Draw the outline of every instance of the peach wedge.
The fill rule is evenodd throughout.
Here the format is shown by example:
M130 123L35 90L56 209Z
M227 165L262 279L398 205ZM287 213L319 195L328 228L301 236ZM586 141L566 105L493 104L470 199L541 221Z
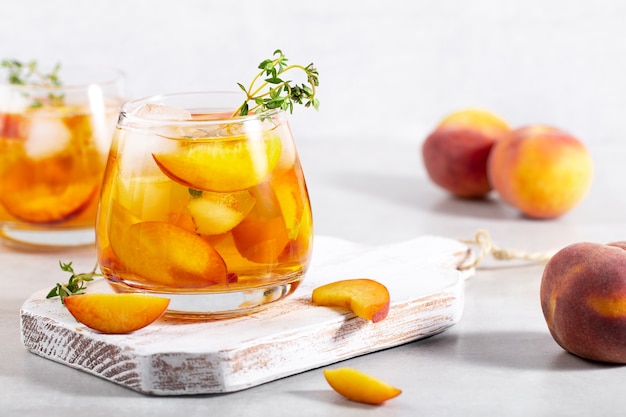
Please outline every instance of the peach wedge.
M68 296L64 298L65 305L74 318L88 327L99 332L109 334L122 334L132 332L147 326L163 315L170 302L168 298L150 296L137 293L110 294L106 293L93 293Z
M97 197L98 187L97 182L89 179L74 181L76 182L69 184L70 178L57 179L52 177L48 177L49 185L33 185L31 181L36 169L32 163L25 163L23 167L0 179L0 187L4 190L0 198L0 203L14 216L25 221L35 223L54 223L70 219L82 211ZM55 182L67 181L65 187L60 187ZM64 188L59 193L58 188Z
M312 300L314 304L325 306L342 307L350 310L359 317L369 320L375 323L380 321L387 317L390 305L390 296L387 288L382 284L374 280L365 278L351 279L337 281L317 287L312 294Z
M174 152L153 154L153 158L163 173L177 183L196 189L205 191L226 192L244 190L262 182L277 164L281 151L281 142L279 136L269 135L263 139L249 140L245 137L209 140L195 143L183 143Z
M111 244L113 251L122 264L139 279L151 284L159 286L182 288L197 288L226 283L227 273L225 262L213 246L196 234L186 229L164 222L144 222L132 224L126 231L122 231L115 239L111 239Z
M288 232L283 219L280 205L269 183L262 183L250 190L257 202L243 221L231 231L238 251L243 257L250 261L260 263L276 263L278 258L289 242Z
M395 397L401 394L401 390L389 384L374 377L352 368L346 367L335 369L327 369L323 371L325 378L331 387L338 393L349 400L374 405L379 405L390 399Z
M198 197L191 200L187 203L187 208L193 219L197 232L201 235L215 235L226 233L241 222L255 204L255 199L247 190L228 193L217 193L205 191Z

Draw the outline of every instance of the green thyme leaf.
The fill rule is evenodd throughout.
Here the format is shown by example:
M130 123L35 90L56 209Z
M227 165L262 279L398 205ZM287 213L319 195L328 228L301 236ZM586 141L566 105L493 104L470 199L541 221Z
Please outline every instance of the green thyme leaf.
M317 110L319 109L319 101L316 96L316 88L319 84L319 74L313 63L306 66L296 65L288 65L288 60L279 48L273 53L273 58L264 60L257 66L261 71L255 76L247 88L240 83L236 84L246 93L246 98L233 114L242 116L259 111L274 109L281 109L293 113L294 104L300 104L306 107L312 107ZM292 81L284 79L283 74L292 70L300 70L306 75L306 83L292 85Z
M50 73L44 73L39 70L36 61L30 61L25 63L14 59L10 60L6 59L1 62L1 66L8 71L7 79L10 84L16 85L46 87L61 87L62 83L60 79L59 74L61 67L60 63L56 64ZM48 94L48 99L51 105L56 106L63 105L64 99L64 94L56 94L52 92ZM33 108L43 107L43 103L38 99L34 99L30 106Z
M59 262L60 268L64 271L72 274L66 284L57 283L47 294L46 298L60 297L63 304L64 304L64 297L77 294L83 294L86 287L86 283L94 280L94 277L101 276L103 275L96 272L98 266L97 262L96 264L91 272L76 274L72 266L72 262L66 263Z

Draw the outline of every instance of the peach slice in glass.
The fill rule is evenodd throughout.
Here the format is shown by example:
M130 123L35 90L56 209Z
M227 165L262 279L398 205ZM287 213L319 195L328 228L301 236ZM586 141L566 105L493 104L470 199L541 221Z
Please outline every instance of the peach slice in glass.
M122 177L116 185L116 200L130 211L136 216L144 220L161 221L166 221L170 219L172 213L180 211L191 197L188 188L180 185L171 181L165 176L159 173L160 175L138 176L126 178Z
M295 238L290 239L288 243L279 257L279 262L298 262L303 264L308 262L307 254L312 243L313 231L312 216L310 207L307 203L304 207L299 221L298 232Z
M242 190L255 186L264 180L278 162L281 152L281 139L275 135L268 135L262 138L251 138L239 136L234 138L201 140L181 142L180 146L175 150L167 153L154 153L153 158L164 174L174 181L194 189L207 191L226 192Z
M290 239L295 239L298 234L304 208L304 205L308 203L300 191L305 189L304 180L300 170L291 169L281 175L272 178L272 186L280 207L287 231Z
M148 221L134 224L129 227L127 231L120 236L111 236L110 241L113 251L122 264L139 279L153 285L178 288L199 288L219 284L225 285L228 277L225 262L213 246L196 234L188 230L172 224L161 222Z
M0 138L7 139L20 139L24 137L24 134L27 128L28 121L23 115L10 113L0 113Z
M246 190L229 193L218 193L205 191L199 196L190 200L187 204L187 209L191 215L196 226L197 232L202 235L215 235L222 234L227 232L239 224L245 217L255 204L255 198Z
M257 202L243 221L232 230L232 235L237 249L242 256L250 261L258 263L274 264L283 251L289 240L279 203L275 196L271 187L268 183L263 183L251 190Z
M387 317L390 306L390 296L387 288L379 282L371 279L363 278L349 279L332 282L321 286L314 289L312 295L312 302L317 305L338 307L342 307L350 310L359 317L369 320L375 323L380 321Z
M106 293L94 293L68 296L64 298L64 303L74 318L88 327L103 333L112 334L129 333L145 327L160 318L168 307L170 299L162 297L158 297L137 293L110 294Z
M72 179L67 172L63 173L58 161L52 158L36 162L38 167L33 163L23 161L20 166L0 178L0 189L4 191L0 195L0 201L9 213L22 220L35 223L54 223L70 219L88 206L92 200L96 198L99 186L98 181L89 178L79 179ZM44 181L43 184L33 176L40 175ZM35 174L41 171L41 175Z
M379 405L390 399L395 397L401 394L401 390L379 379L350 367L343 367L335 369L327 369L323 371L325 378L331 387L339 394L352 401L375 405Z

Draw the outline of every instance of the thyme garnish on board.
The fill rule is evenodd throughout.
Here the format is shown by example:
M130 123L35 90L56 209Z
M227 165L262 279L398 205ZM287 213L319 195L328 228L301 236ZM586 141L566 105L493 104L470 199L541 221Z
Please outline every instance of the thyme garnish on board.
M77 274L72 267L72 262L66 263L58 262L62 270L71 273L68 283L65 284L57 283L55 287L50 290L46 297L47 298L60 297L63 304L64 304L64 297L79 294L83 294L86 287L86 283L94 280L94 277L102 276L102 274L97 273L98 264L96 264L91 272Z

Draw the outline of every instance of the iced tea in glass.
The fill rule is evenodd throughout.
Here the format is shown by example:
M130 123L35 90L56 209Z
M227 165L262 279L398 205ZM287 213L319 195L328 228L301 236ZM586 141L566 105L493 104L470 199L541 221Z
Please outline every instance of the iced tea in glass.
M98 198L111 138L121 103L123 75L120 71L101 68L60 67L59 78L63 81L61 85L52 85L0 83L0 238L7 244L27 249L71 246L94 243L95 237L94 229Z
M101 271L116 292L146 292L171 298L168 314L183 317L226 318L251 313L285 297L294 291L302 279L309 263L313 237L311 208L302 169L285 112L278 109L241 117L232 116L242 97L239 93L186 93L160 96L128 102L122 108L108 159L97 222L97 248Z

